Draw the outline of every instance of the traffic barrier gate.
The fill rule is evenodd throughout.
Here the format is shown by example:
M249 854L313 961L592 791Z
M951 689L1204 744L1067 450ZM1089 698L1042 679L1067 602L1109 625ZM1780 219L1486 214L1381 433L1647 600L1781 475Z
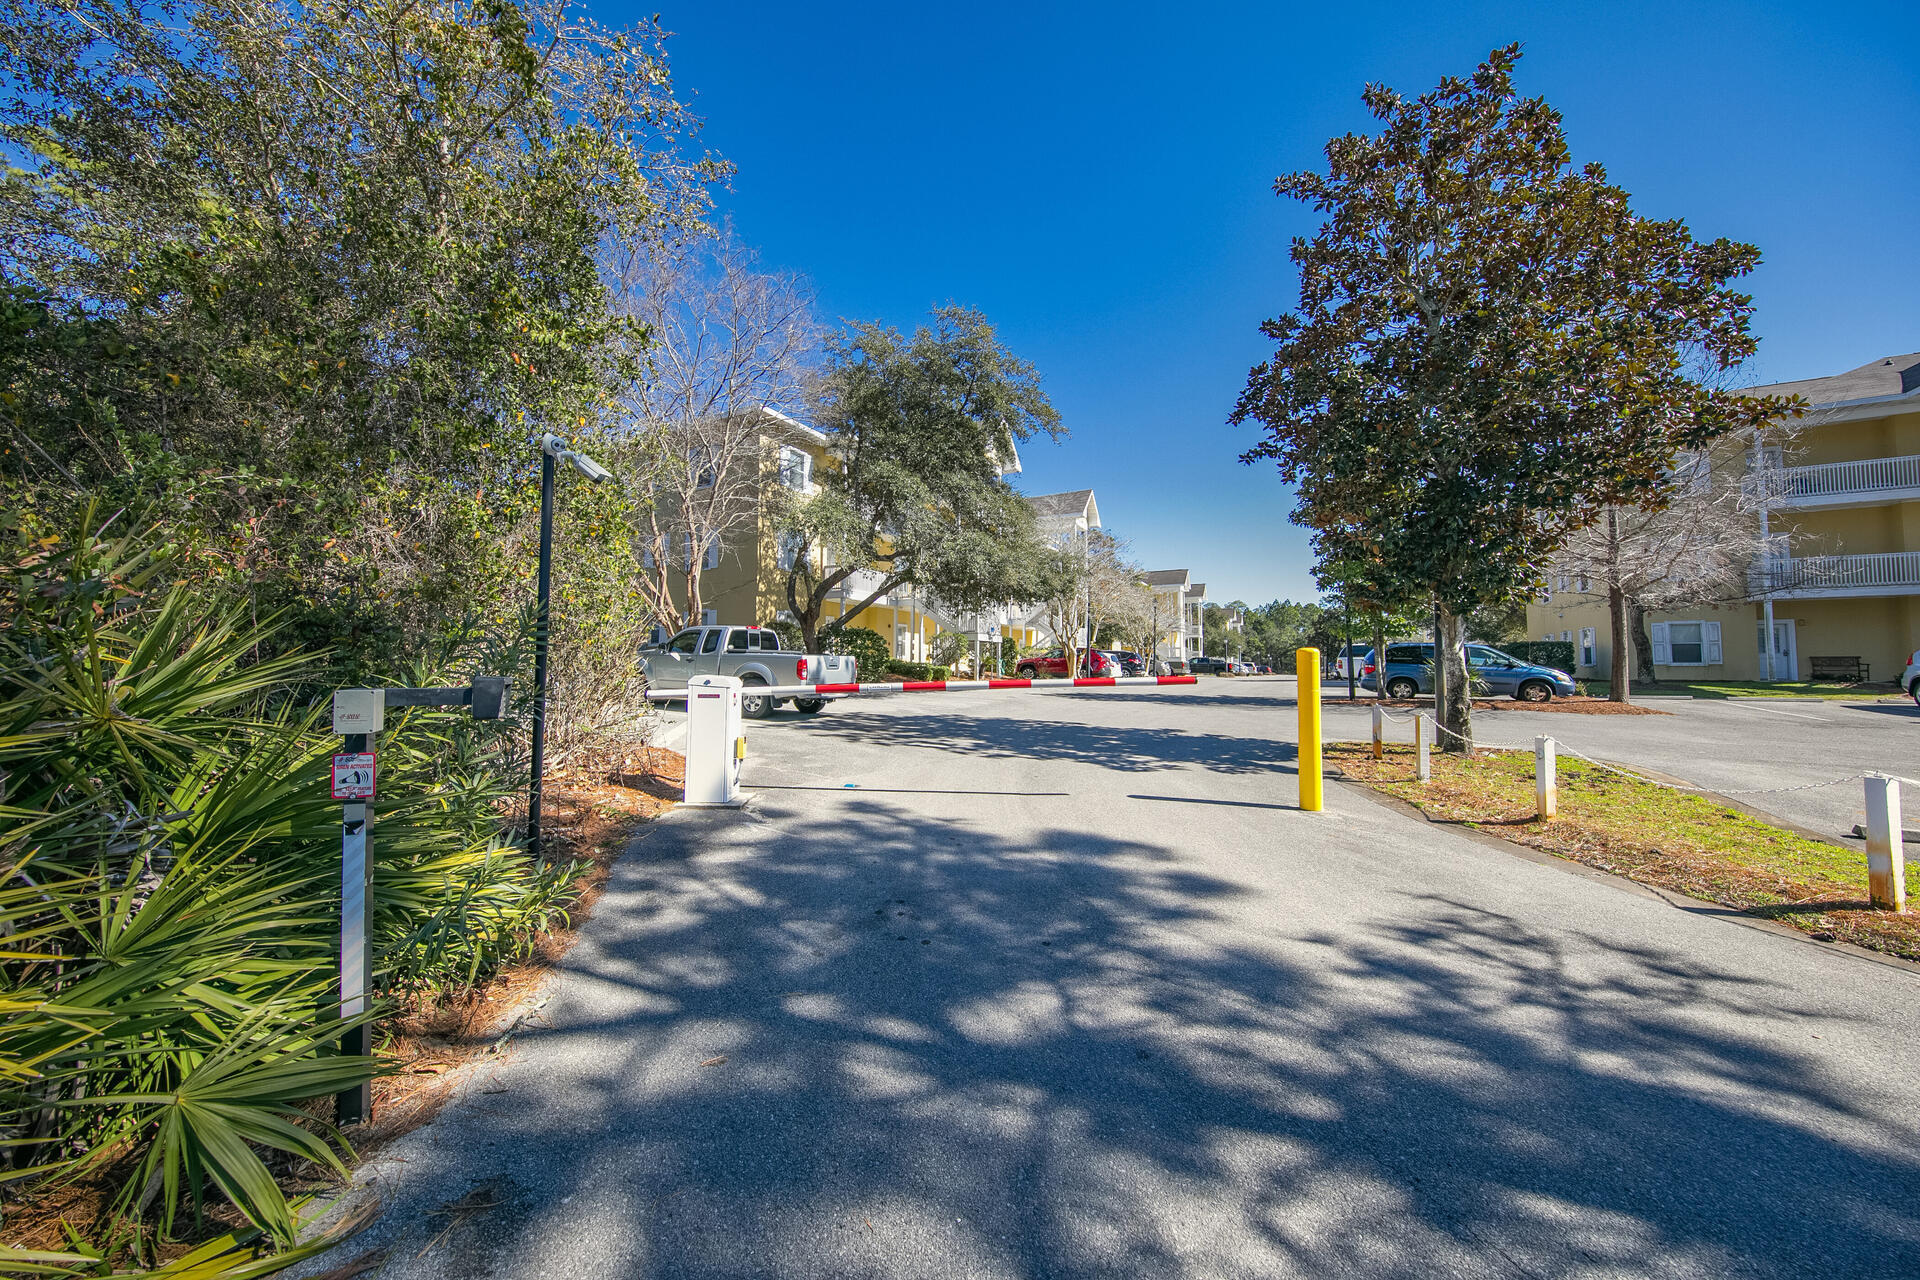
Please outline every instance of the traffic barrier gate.
M737 805L739 763L744 751L744 738L740 736L739 699L745 686L737 677L699 676L690 680L686 691L647 691L650 701L687 700L689 717L685 801L698 808ZM1198 678L1191 676L1090 677L1070 681L1020 678L924 681L839 683L753 686L753 696L781 698L890 693L917 693L1046 688L1094 688L1140 685L1194 685Z

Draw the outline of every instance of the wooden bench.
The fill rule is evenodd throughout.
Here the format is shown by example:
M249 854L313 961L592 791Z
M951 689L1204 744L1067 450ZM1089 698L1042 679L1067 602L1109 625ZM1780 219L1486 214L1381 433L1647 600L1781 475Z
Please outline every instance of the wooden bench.
M1869 665L1856 656L1842 657L1837 656L1819 657L1809 657L1811 679L1815 681L1827 680L1861 683L1869 679Z

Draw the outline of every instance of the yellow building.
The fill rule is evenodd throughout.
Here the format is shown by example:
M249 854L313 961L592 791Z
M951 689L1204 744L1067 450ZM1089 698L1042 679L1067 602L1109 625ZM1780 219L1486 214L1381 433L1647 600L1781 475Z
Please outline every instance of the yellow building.
M1920 647L1920 353L1883 358L1835 376L1756 387L1752 394L1798 395L1810 404L1788 456L1737 454L1749 505L1768 525L1772 550L1753 567L1750 599L1649 614L1656 673L1661 680L1767 679L1761 641L1766 604L1772 604L1776 679L1810 679L1815 659L1859 659L1872 681L1896 680L1909 654ZM1577 675L1605 677L1611 657L1606 600L1587 583L1558 572L1549 575L1550 595L1527 609L1529 636L1572 641L1576 648Z
M735 625L764 625L791 618L787 597L787 580L797 547L780 533L779 520L787 499L808 496L817 491L817 475L831 465L826 434L774 410L762 410L758 418L760 474L749 520L705 553L701 576L702 622ZM1023 647L1037 643L1042 636L1023 610L1010 608L975 617L949 618L922 589L907 587L883 594L849 621L851 625L870 628L887 640L897 659L926 662L933 637L942 630L1008 635ZM884 581L884 576L871 567L859 569L836 587L823 608L828 621L855 607ZM825 572L822 552L813 548L815 572ZM684 588L676 582L673 598L684 608ZM1007 470L1018 471L1017 457Z

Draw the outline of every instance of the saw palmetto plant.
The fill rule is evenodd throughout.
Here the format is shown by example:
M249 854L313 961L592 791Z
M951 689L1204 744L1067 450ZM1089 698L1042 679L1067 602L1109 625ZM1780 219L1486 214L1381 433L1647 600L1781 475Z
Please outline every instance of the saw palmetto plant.
M278 655L245 606L193 588L142 531L91 512L73 531L15 543L0 570L0 1092L0 1185L13 1199L53 1179L87 1177L110 1184L113 1218L147 1242L173 1233L213 1195L231 1202L265 1237L289 1247L298 1227L275 1173L296 1161L343 1170L342 1139L300 1104L354 1085L379 1069L374 1060L340 1055L335 985L340 862L339 809L328 797L324 765L336 742L319 723L324 701L300 702L306 658ZM514 774L499 736L475 733L452 713L412 712L391 722L382 738L380 821L375 841L376 975L384 990L429 991L475 983L563 912L569 868L537 868L504 839L498 815Z

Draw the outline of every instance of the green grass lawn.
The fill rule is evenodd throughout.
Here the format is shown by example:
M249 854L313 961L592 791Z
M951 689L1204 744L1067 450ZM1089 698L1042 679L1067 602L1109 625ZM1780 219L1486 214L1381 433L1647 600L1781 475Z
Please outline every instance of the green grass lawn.
M1884 697L1904 697L1896 686L1890 683L1870 683L1855 685L1808 681L1772 682L1729 680L1679 682L1664 681L1656 685L1635 684L1632 691L1632 697L1684 696L1706 699L1722 699L1738 697L1810 697L1839 700L1867 700ZM1581 682L1594 697L1606 697L1611 683L1605 680L1585 680Z
M1841 940L1920 961L1920 913L1899 915L1868 906L1865 858L1860 851L1788 831L1698 794L1673 790L1564 757L1559 760L1559 815L1547 823L1535 816L1532 752L1484 750L1472 758L1434 754L1430 783L1414 780L1412 748L1395 745L1380 762L1359 744L1328 744L1327 759L1350 778L1415 805L1435 820L1463 824L1596 868L1792 925L1819 938Z

